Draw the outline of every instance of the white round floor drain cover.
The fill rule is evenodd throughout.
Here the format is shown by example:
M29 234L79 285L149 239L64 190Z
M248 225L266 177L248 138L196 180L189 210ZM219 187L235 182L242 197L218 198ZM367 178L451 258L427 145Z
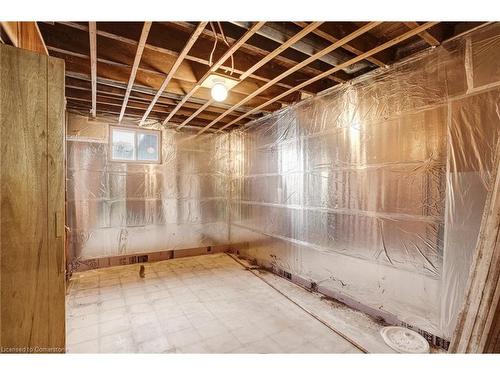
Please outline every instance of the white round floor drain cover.
M407 328L395 326L383 327L380 332L386 344L396 351L402 353L429 353L429 345L425 338L419 334Z

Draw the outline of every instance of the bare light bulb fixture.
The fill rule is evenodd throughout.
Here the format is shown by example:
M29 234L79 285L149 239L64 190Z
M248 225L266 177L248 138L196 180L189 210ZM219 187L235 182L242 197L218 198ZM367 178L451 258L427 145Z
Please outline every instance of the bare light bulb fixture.
M222 102L223 101L227 98L228 92L227 88L226 87L222 81L218 81L216 82L215 82L211 89L211 95L214 100L218 102Z

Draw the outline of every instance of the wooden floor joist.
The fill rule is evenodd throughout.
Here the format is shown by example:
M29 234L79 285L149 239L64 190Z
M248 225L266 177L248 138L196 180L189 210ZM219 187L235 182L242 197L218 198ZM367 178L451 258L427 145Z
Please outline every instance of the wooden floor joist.
M336 43L339 39L319 29L317 29L311 32L316 35L317 35L331 43ZM342 46L342 48L356 55L361 55L363 52L347 43ZM384 67L387 65L380 60L374 57L368 57L366 60L380 67ZM304 22L293 22L301 27L304 27L308 24Z
M120 123L124 116L126 109L128 101L135 79L137 72L142 56L146 42L152 22L145 22L142 30L133 64L125 95L120 113L118 122Z
M96 22L89 22L90 54L92 89L92 106L91 113L92 117L96 117L96 110L97 102L96 104L97 90L97 49L96 32L97 28L96 26Z
M215 100L211 99L201 106L194 112L184 121L180 124L178 125L177 130L179 130L185 126L192 120L195 118L202 112L207 108L215 102L213 101Z
M263 26L265 22L256 22L244 35L227 50L221 58L218 59L198 81L193 87L184 97L179 103L176 107L163 122L163 127L167 124L170 119L195 92L200 88L202 84L212 73L216 72L225 61L230 58L233 53L252 36Z
M344 44L359 36L380 24L380 22L369 22L352 33L334 43L298 64L294 67L281 74L271 81L257 90L219 116L206 127L200 130L199 134L202 133L235 109L239 107L270 87L275 83L298 70L302 67L316 60L340 47ZM288 95L298 90L299 89L293 88L285 92L288 94L281 96L282 97ZM322 78L330 74L321 75ZM264 107L260 106L258 107L262 108Z
M284 93L279 95L265 103L256 107L250 111L240 116L236 119L219 129L221 131L244 118L248 115L262 109L285 96L286 96L322 78L327 75L344 68L370 56L371 56L400 42L409 38L435 25L438 22L428 22L418 27L409 31L367 52L326 71L322 74L307 81L302 83L296 87L287 91ZM213 121L214 122L206 126L207 129L217 121ZM203 133L205 128L198 133L199 134ZM218 119L223 118L222 114Z
M112 79L97 76L97 84L100 85L105 86L111 89L119 89L126 90L126 84ZM89 83L91 82L91 75L66 70L66 77L72 79ZM135 84L133 88L132 92L148 95L154 97L157 92L157 90L141 85ZM191 108L198 108L198 105L203 105L206 101L192 96L188 101L184 103L184 106ZM164 100L170 100L175 101L175 106L183 97L170 92L164 91L161 97ZM230 105L222 102L213 103L212 110L216 110L216 112L222 112L231 107ZM243 107L236 110L241 113L247 112L251 107ZM87 90L85 87L79 87L83 90Z
M148 108L142 117L140 124L141 125L143 124L156 103L166 88L176 72L180 65L182 63L201 33L206 26L208 22L200 22L193 32L189 38L180 54L178 55L176 60L155 96L151 102Z
M137 45L137 41L112 33L101 30L97 30L97 35L113 40L135 46ZM146 42L145 49L165 54L171 56L178 57L180 53L170 49L147 43ZM191 55L187 53L184 58L185 61L198 63L203 65L210 66L209 60ZM88 32L88 27L74 22L57 22L57 23L79 30ZM263 77L262 75L258 75L254 73L248 77L264 82L268 82L272 79ZM276 85L288 89L292 87L291 85L281 82ZM238 74L242 74L246 72L234 67L234 72ZM232 69L230 68L232 67L222 64L220 68L226 70ZM98 62L102 61L108 63L111 61L98 58ZM307 93L310 94L312 93L305 90L301 90ZM52 46L51 46L51 48L57 48Z
M319 27L323 22L312 22L309 24L305 25L305 27L273 51L266 56L240 76L240 80L243 80L248 77L254 72L277 56L310 33Z
M245 49L249 52L258 56L266 57L268 55L268 51L261 48L255 46L249 43L244 43L241 47L242 50ZM276 55L275 58L276 62L281 65L288 68L294 66L297 62L289 58L287 58L281 55ZM315 68L308 66L306 66L301 68L302 71L307 74L313 76L322 72L322 71ZM213 32L207 28L204 30L204 34L213 38L214 38ZM175 24L180 25L184 27L189 27L190 24L186 22L174 22ZM335 82L342 81L337 77L332 76L327 78ZM235 39L225 36L229 43L237 41Z
M122 96L122 107L118 119L133 118L142 125L147 123L151 113L155 113L154 122L158 121L156 103L170 99L177 100L171 116L176 116L176 128L181 129L203 116L204 120L211 117L200 129L201 133L212 126L216 128L238 126L301 100L318 94L340 83L350 82L380 67L386 67L462 33L484 23L458 22L434 22L430 28L422 22L298 22L266 22L254 33L256 22L218 22L218 28L207 28L208 22L190 22L178 21L145 23L151 27L145 41L144 22L57 22L38 22L40 31L51 55L65 60L68 72L91 76L92 86L85 82L76 82L67 74L67 79L73 87L80 86L91 93L94 105L89 110L93 117L102 101L115 105L117 101L102 96L100 90L111 91L99 84L105 80L118 82L126 88L121 92L113 88L114 93ZM225 74L229 69L236 82L230 85L230 94L223 103L215 102L210 95L210 86L206 80L208 74ZM137 119L137 109L129 112L127 107L130 97L145 90L149 92L148 105ZM68 92L70 96L84 99L82 91L76 94L73 89ZM170 108L164 108L166 115L161 124L169 122ZM398 39L409 31L414 38ZM222 56L223 63L212 64L212 56L215 62ZM213 108L226 108L222 113ZM185 105L181 115L175 115ZM96 103L96 95L102 99ZM84 40L90 37L90 44Z
M253 71L254 72L277 56L298 41L314 30L322 24L322 22L312 22L304 27L303 29L285 42L283 43L277 48L251 67L239 77L240 82L252 75ZM195 112L178 127L179 129L188 124L193 118L204 110L207 106L201 107ZM209 102L213 102L212 100Z
M418 34L418 36L431 46L436 46L440 45L440 42L433 36L427 31L425 30ZM405 24L408 28L413 29L417 28L420 25L416 22L405 22Z

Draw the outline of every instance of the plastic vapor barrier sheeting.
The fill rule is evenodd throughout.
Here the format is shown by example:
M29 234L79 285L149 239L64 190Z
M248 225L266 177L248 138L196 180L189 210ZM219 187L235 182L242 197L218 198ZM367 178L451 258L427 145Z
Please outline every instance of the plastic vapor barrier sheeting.
M67 143L67 202L67 221L70 228L70 258L75 261L101 257L223 244L228 242L228 221L229 153L228 134L215 136L209 134L192 139L192 133L163 130L162 135L162 162L158 165L109 161L109 143L81 137L75 137Z
M232 157L236 162L232 178L231 225L231 241L251 241L246 254L268 265L277 267L380 311L381 315L391 314L400 320L445 338L451 338L457 313L460 309L485 201L494 147L498 138L500 122L500 26L496 24L453 41L385 70L380 70L357 81L254 122L242 131L232 132Z
M70 258L74 260L230 243L250 243L241 252L268 266L277 267L378 311L447 339L451 338L457 315L460 310L490 179L493 152L500 130L500 25L495 23L455 39L387 69L380 69L357 80L253 122L241 130L192 137L194 133L187 131L162 130L162 162L158 164L120 163L109 161L109 141L72 132L67 143L67 219L70 230Z

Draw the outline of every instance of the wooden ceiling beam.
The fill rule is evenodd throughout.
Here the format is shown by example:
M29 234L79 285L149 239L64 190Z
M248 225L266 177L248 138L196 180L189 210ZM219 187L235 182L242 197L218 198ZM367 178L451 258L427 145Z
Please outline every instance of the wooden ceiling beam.
M418 36L431 46L436 46L440 45L440 44L439 40L438 40L427 31L424 31L420 33L419 32ZM405 25L411 30L412 30L420 26L417 22L404 22Z
M254 65L248 69L245 73L241 74L239 78L240 82L247 78L254 72L277 56L291 46L321 25L323 22L313 22L309 24L306 24L304 28L285 42ZM195 112L185 121L176 128L180 129L185 126L194 118L214 101L211 100L201 107Z
M261 48L249 43L244 43L241 48L242 51L250 54L264 56L264 57L268 55L269 51L265 49ZM274 58L277 63L287 68L294 66L298 62L285 57L276 55ZM322 70L321 70L308 66L301 68L301 71L311 76L313 76L322 73ZM171 23L178 26L183 30L190 30L193 26L188 22L182 22L179 21ZM216 39L212 30L206 29L202 34L211 39ZM339 77L331 76L326 79L341 83L345 81L343 78ZM226 35L226 39L227 39L229 43L234 42L236 39Z
M122 104L122 100L119 100L100 95L97 95L97 103L100 105L106 105L114 107L121 108ZM171 111L172 107L170 106L157 106L150 112L153 114L159 115L163 117L167 115ZM70 93L69 95L66 95L66 99L78 102L91 103L91 99L87 97L83 97L74 93ZM134 110L143 111L147 108L147 104L140 102L130 100L127 108L134 109ZM208 122L213 120L215 115L210 115L206 113L199 116L197 118ZM191 115L189 111L180 109L176 115L180 118L185 118ZM240 125L244 125L242 121ZM225 121L227 122L231 120Z
M54 46L48 45L47 47L49 51L58 54L76 57L83 59L90 60L90 56L80 53L60 48ZM128 64L110 60L101 57L97 57L97 63L99 63L107 65L120 67L128 69L132 69L133 66ZM164 73L158 70L154 70L146 68L139 66L137 70L145 72L151 74L160 76L164 76Z
M96 30L97 32L96 22L89 22L89 34L90 56L91 74L92 96L92 106L91 113L92 117L96 117L96 109L97 105L96 101L97 91L97 44L96 39L97 41L96 35L97 37Z
M68 110L82 110L88 112L90 107L90 103L80 100L68 99L68 103L69 105ZM119 105L117 106L111 105L107 103L100 103L96 114L102 113L106 113L113 114L115 118L119 115ZM123 121L133 119L138 119L143 111L142 109L137 109L130 107L128 112ZM150 118L159 123L161 122L165 115L165 113L154 111L151 114ZM190 124L196 127L199 129L206 125L210 120L197 119ZM171 123L177 125L183 122L186 117L178 114L171 119Z
M284 51L303 38L308 34L312 32L320 26L324 22L314 22L305 25L302 30L297 33L266 56L240 76L240 80L243 80L248 77L254 72L261 67L270 61L275 58Z
M87 62L78 61L78 59L90 60L89 56L77 52L67 51L56 47L48 46L53 56L59 57L65 59L67 69L74 71L82 71L82 67L87 67ZM153 70L150 68L139 66L137 71L143 73L137 75L137 79L148 82L148 86L155 90L163 83L165 77L165 73L158 70ZM122 63L113 61L98 57L97 62L102 75L107 75L108 68L112 70L115 77L109 77L124 81L115 75L117 74L126 74L125 70L131 70L133 66ZM181 95L188 91L187 87L194 85L196 81L185 79L183 75L179 75L170 81L170 91ZM231 90L235 96L244 96L253 91L259 84L253 81L248 81L243 85L239 85ZM265 101L274 95L277 95L284 91L281 87L273 92L269 92L267 98L263 97L257 98ZM119 73L116 68L121 69ZM162 83L159 83L160 78Z
M4 29L3 30L13 46L20 48L25 49L44 54L49 55L43 38L39 28L37 22L1 21L0 24L0 29ZM0 36L0 40L3 44L4 42Z
M129 98L135 79L137 73L144 49L149 33L152 23L153 22L144 22L143 28L141 34L138 44L137 49L126 90L118 121L120 124L124 116Z
M87 100L91 102L91 92L88 90L73 86L66 86L66 97L76 99ZM97 98L97 103L106 101L115 105L121 105L123 101L123 95L118 95L113 93L98 91ZM148 106L151 100L146 100L141 97L135 97L131 95L129 100L129 104L139 108L139 107L144 111ZM165 112L170 112L175 107L176 103L164 103L158 102L153 109L153 111L160 109ZM201 116L206 119L212 120L221 112L215 112L211 109L215 107L209 107ZM178 113L186 117L190 116L192 112L200 107L199 106L192 108L183 108L178 111ZM237 118L239 114L234 114L231 119Z
M137 45L137 41L120 35L102 30L97 30L97 35L131 45L135 46ZM146 49L171 56L177 58L179 53L171 49L160 47L146 42L145 49ZM192 55L187 54L184 60L198 63L207 66L211 65L207 59ZM88 32L88 27L74 22L56 22L59 24L78 30ZM269 78L262 75L252 74L249 78L264 82L268 82L273 78ZM288 83L282 82L276 85L288 90L293 87L295 83ZM226 70L230 70L232 67L222 64L220 68ZM236 68L233 71L238 74L242 74L245 72ZM315 93L305 90L301 90L307 94L313 94Z
M123 97L123 92L119 89L119 93L115 91L108 91L114 88L107 86L101 86L97 83L97 88L98 96L106 97L112 99L122 101ZM136 102L144 104L144 108L145 110L151 101L151 96L153 95L144 94L132 91L130 95L130 100ZM87 93L91 91L88 87L76 86L66 83L66 91L67 95L75 95L75 91L81 93L76 96L84 97L88 97ZM177 105L177 101L176 101L163 97L156 103L155 107L168 108L169 111L173 109ZM213 104L205 111L214 117L223 112L226 109L215 107ZM188 102L183 105L190 110L196 111L201 106L193 103ZM231 116L237 117L240 115L235 113Z
M379 27L367 33L363 34L363 36L350 41L348 44L363 53L387 41L388 40L383 40L376 36L378 29L385 27L384 22ZM339 39L344 37L357 30L360 26L353 22L325 22L318 30L322 31L334 36ZM384 50L375 57L387 66L394 61L394 52L389 50Z
M127 86L122 82L107 78L97 76L97 84L125 90ZM82 80L87 82L91 82L91 78L88 74L66 70L66 77L71 79ZM153 96L156 94L156 90L152 89L152 88L140 85L134 85L133 90L131 90L135 92ZM174 100L177 102L181 101L183 97L179 95L167 92L163 92L162 98ZM188 102L185 103L186 107L192 104L204 105L205 100L194 97L191 97ZM218 102L213 105L220 108L225 110L231 106L223 102ZM242 108L237 111L245 113L252 108L247 107ZM270 111L262 111L268 113Z
M98 85L98 98L103 97L119 101L121 102L123 97L123 90L114 91L114 87ZM65 89L66 87L66 96L74 96L86 98L89 96L87 95L92 89L78 85L80 86L75 86L66 82ZM135 92L133 91L130 96L130 100L144 105L145 110L150 103L152 95ZM155 108L158 107L164 108L169 111L173 109L177 104L179 102L163 97L156 103ZM217 107L212 104L205 111L214 118L219 114L224 112L225 109ZM191 110L196 111L201 106L197 104L188 102L183 106ZM229 115L235 118L240 115L235 113L236 114ZM191 114L186 111L186 115Z
M352 33L332 44L328 47L320 51L309 58L298 64L294 67L281 74L259 89L254 92L219 116L205 128L200 131L200 134L220 120L235 109L244 104L260 93L264 91L273 84L277 82L301 68L301 67L306 65L324 55L340 47L344 44L368 31L373 28L379 25L382 22L370 22ZM296 91L297 89L293 88L287 91L286 90L287 95ZM313 78L322 77L315 80L323 78L330 74L322 74ZM341 70L338 69L334 71Z
M370 56L374 55L403 41L437 24L439 22L428 22L395 38L377 47L339 65L323 73L323 75L327 75L338 70L355 63ZM317 80L322 78L321 75L310 80L298 85L296 89L291 89L281 95L288 95L299 89L302 86L306 86ZM254 108L247 113L250 114L255 112L280 99L280 96L277 96L269 101L269 102ZM222 130L238 122L248 115L244 114L219 129ZM204 128L198 133L200 134L206 129Z
M253 35L256 33L259 28L263 26L265 22L256 22L243 36L230 47L218 61L214 63L195 85L184 97L179 103L176 107L163 122L164 127L168 123L169 119L175 114L177 110L181 108L184 103L200 88L202 83L213 73L217 71L224 62Z
M177 130L179 130L185 126L191 121L195 118L197 118L200 113L202 112L208 107L213 104L214 100L212 99L211 99L205 103L205 104L201 106L194 112L184 121L180 124L178 125Z
M332 43L336 43L339 39L328 33L324 31L319 29L315 29L312 33ZM353 54L357 56L361 55L364 52L347 43L342 46L342 48ZM366 59L366 60L380 67L386 67L387 65L382 61L374 57L370 57ZM304 27L308 24L305 22L293 22L300 27Z
M206 26L208 22L200 22L193 32L189 38L180 54L178 55L176 60L162 84L145 112L142 117L140 121L140 126L144 123L154 106L166 88L180 65L183 61L203 30Z

